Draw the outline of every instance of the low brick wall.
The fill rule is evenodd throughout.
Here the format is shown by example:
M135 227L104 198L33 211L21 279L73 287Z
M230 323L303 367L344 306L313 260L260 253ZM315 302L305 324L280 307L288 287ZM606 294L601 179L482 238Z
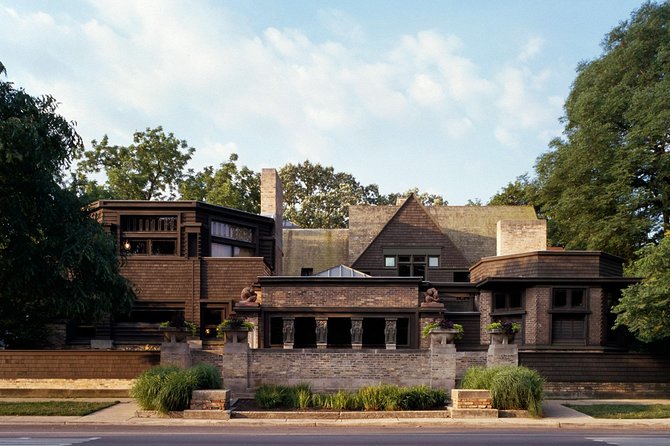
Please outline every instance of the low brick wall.
M0 354L0 376L4 379L64 379L68 380L81 379L131 379L135 378L144 371L160 363L160 352L110 351L68 350L2 350Z
M224 386L227 388L252 390L263 384L274 384L293 385L307 382L317 391L355 390L363 386L384 383L389 383L405 386L426 385L432 387L449 389L453 387L455 375L455 349L436 354L426 350L330 350L322 351L317 349L283 350L260 349L243 352L227 353L223 355L223 366Z

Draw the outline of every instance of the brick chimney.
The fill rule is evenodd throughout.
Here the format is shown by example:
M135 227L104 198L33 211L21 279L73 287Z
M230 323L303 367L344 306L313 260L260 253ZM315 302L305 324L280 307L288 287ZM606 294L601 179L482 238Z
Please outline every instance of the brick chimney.
M261 172L261 215L275 219L275 256L274 275L282 275L283 239L283 190L281 180L276 169L270 168L263 168Z

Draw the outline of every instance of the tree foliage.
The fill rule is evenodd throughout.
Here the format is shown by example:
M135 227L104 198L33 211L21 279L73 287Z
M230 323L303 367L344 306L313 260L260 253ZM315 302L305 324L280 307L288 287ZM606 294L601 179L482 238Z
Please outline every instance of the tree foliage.
M205 167L202 171L194 172L191 168L179 185L180 200L198 200L255 213L260 213L260 175L245 166L238 168L236 163L239 155L232 153L227 163L221 164L216 171L212 166Z
M62 172L81 149L81 140L70 123L56 113L57 103L53 97L32 97L20 89L15 89L11 83L0 81L0 284L0 339L15 347L31 344L42 330L45 323L61 318L77 318L94 319L105 313L128 309L134 295L128 282L118 274L118 265L112 240L88 214L82 202L72 193L62 188Z
M538 186L536 182L530 179L528 172L516 177L515 181L509 183L504 187L490 199L487 205L529 206L533 206L538 212L539 208L538 191Z
M670 337L670 231L664 237L658 245L649 245L640 250L638 259L627 268L627 275L635 277L643 277L642 281L623 290L622 297L619 302L613 309L617 316L615 327L626 326L640 341L649 342Z
M536 166L539 184L539 197L543 211L555 224L554 240L570 249L600 249L631 259L636 250L650 241L657 241L670 226L670 79L667 75L670 67L670 3L657 4L646 3L627 20L609 32L604 41L602 57L581 64L565 106L565 137L551 142L552 150L539 158Z
M348 221L347 206L361 204L376 204L379 194L377 185L362 186L351 174L340 172L335 172L333 167L324 167L319 164L313 164L308 160L300 164L287 164L280 169L279 173L284 189L284 218L304 228L345 228Z
M144 200L173 198L184 171L185 165L190 160L195 149L188 146L187 141L178 139L171 133L165 134L164 129L160 126L152 129L148 128L143 132L134 132L132 145L126 146L110 145L106 134L100 142L92 141L93 150L85 151L78 167L76 182L84 193L90 196L105 195L117 199L131 199ZM102 190L95 180L88 180L87 175L100 172L102 169L106 175L106 182Z

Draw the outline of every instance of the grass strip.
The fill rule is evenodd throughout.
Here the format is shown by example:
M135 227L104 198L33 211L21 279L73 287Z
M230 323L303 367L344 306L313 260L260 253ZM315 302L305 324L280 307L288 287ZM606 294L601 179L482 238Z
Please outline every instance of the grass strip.
M108 402L93 402L71 401L40 401L36 402L0 402L0 416L83 416L112 406L118 403L118 401Z
M575 404L565 404L565 406L595 418L618 419L655 419L670 418L670 405L658 404L649 405L635 404L591 404L587 405Z

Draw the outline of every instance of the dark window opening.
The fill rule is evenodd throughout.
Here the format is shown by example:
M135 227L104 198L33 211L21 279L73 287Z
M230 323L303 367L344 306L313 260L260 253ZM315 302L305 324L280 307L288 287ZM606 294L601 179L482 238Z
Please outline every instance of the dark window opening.
M398 318L397 323L397 329L396 346L409 346L409 318Z
M512 291L496 292L493 295L493 306L494 310L504 311L508 311L521 310L523 306L522 290L510 290Z
M300 275L303 276L312 276L313 274L313 268L301 268L301 272Z
M470 276L469 272L465 271L455 271L453 274L453 281L456 282L469 282L470 280Z
M351 348L351 319L342 317L332 317L328 318L327 325L328 329L327 338L328 347L339 348Z
M584 298L585 294L584 289L554 289L552 297L552 307L555 309L570 309L585 308L585 300Z
M296 317L294 324L294 348L316 348L316 320L312 317Z
M187 246L188 253L188 257L197 257L198 255L198 235L194 233L189 233L188 236L188 248Z
M212 339L217 337L217 333L216 328L226 317L227 312L225 308L205 308L207 307L201 309L201 322L203 334L205 338Z
M270 317L270 345L275 346L283 346L283 317Z
M384 332L385 328L385 318L364 318L362 325L363 330L362 343L364 348L378 348L382 349L385 348L385 336Z
M123 244L123 248L128 254L135 255L168 255L172 256L176 255L176 239L126 239Z

